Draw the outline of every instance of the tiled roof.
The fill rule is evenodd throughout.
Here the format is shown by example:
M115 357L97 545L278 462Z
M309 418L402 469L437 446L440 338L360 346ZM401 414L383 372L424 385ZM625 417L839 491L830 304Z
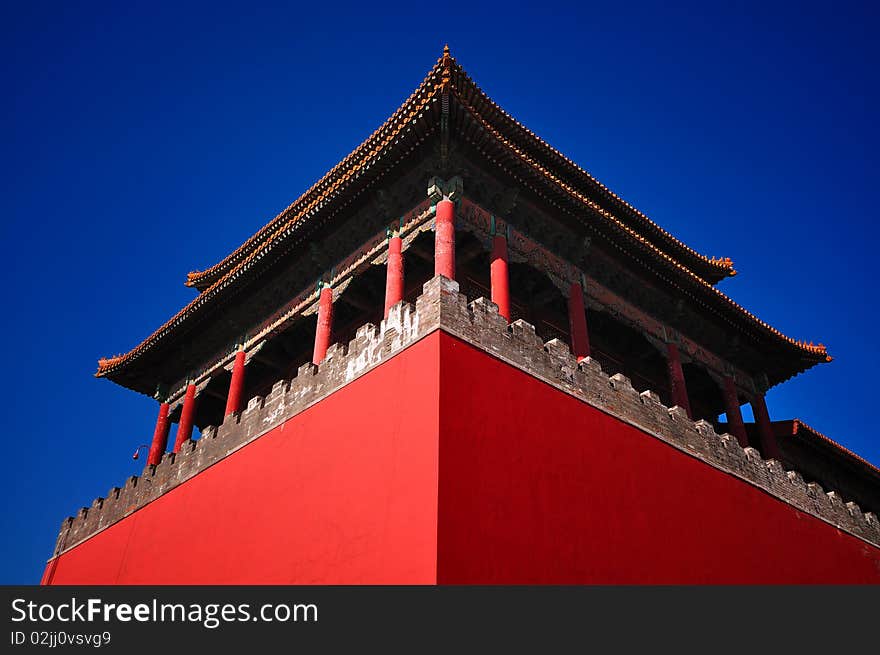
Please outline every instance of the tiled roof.
M298 226L320 211L327 201L346 188L387 152L418 121L435 119L431 104L445 92L453 96L509 154L558 191L601 217L609 228L657 261L674 270L685 280L702 289L720 306L744 317L759 329L817 360L830 361L824 346L791 339L745 310L714 287L713 282L735 273L730 259L708 258L695 252L612 192L590 175L515 120L482 92L444 48L444 53L422 83L390 118L359 146L288 207L219 263L203 271L188 274L187 285L200 289L201 294L128 353L100 359L96 376L105 376L131 362L175 329L191 315L212 303L253 263L282 243ZM606 199L605 203L596 202L596 195Z
M511 139L525 147L538 151L552 161L555 166L567 168L587 186L636 218L640 228L652 234L680 255L685 255L707 268L707 274L715 280L736 274L730 258L709 258L698 253L681 242L605 186L586 171L518 122L477 87L472 80L444 47L444 54L429 72L423 82L393 115L364 142L289 206L223 260L203 271L193 271L187 275L186 285L203 289L225 271L240 264L248 252L259 245L292 216L302 217L305 210L323 193L327 193L344 180L346 173L365 157L375 154L372 150L377 141L404 117L413 118L412 105L424 106L424 101L446 90L469 104L479 101L481 114L486 115L509 134Z
M880 469L868 461L843 446L807 424L800 419L796 418L790 421L791 425L791 436L798 436L804 433L815 439L824 443L867 468L875 474L880 476ZM787 422L774 422L774 425L781 423L788 423Z

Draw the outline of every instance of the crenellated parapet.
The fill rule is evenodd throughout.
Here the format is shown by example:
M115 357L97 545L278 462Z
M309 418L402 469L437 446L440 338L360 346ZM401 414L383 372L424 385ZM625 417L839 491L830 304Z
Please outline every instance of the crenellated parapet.
M129 515L358 378L431 333L440 329L487 353L725 473L761 489L798 510L880 547L880 524L876 516L813 483L807 484L796 471L786 471L777 460L763 460L756 449L741 446L731 434L717 434L709 422L690 420L682 407L665 407L653 391L638 392L624 375L607 376L593 358L578 361L567 344L555 339L544 343L531 324L521 320L508 324L495 304L482 297L469 303L455 282L438 275L426 283L414 305L403 302L394 305L380 325L364 324L347 344L331 344L320 364L303 364L292 379L278 380L266 396L250 398L243 411L229 414L220 426L205 428L200 439L184 441L178 453L166 453L156 465L148 465L140 476L134 476L63 522L54 552L54 557Z

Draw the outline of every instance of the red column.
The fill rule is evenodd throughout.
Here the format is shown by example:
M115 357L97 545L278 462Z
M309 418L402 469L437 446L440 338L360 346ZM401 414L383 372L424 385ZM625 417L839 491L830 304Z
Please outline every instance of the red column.
M331 340L333 306L332 302L333 296L333 291L331 287L325 286L321 291L319 302L319 306L313 356L313 362L316 366L323 360Z
M193 425L193 421L196 399L195 393L197 387L193 384L188 384L186 391L173 449L174 454L178 452L183 443L191 438Z
M681 407L685 409L688 417L693 418L688 396L685 380L677 344L670 342L666 344L668 353L667 359L668 371L673 404Z
M455 280L455 239L454 216L454 203L447 198L437 203L435 225L435 275L442 275L451 280Z
M491 300L498 306L499 314L509 321L510 317L509 263L508 256L507 239L500 235L495 235L493 239L493 247L491 257L490 273L491 283Z
M147 465L158 465L166 449L170 425L168 420L169 406L167 402L162 402L160 406L155 428L152 443L149 452Z
M575 282L571 284L568 302L571 343L571 350L579 362L590 356L590 347L586 319L582 287L579 283Z
M224 417L241 411L241 399L244 385L245 363L245 354L243 350L239 350L236 354L233 366L232 373Z
M736 437L740 445L744 448L748 445L748 439L740 408L739 400L735 385L734 379L730 376L726 376L723 381L723 385L722 389L728 425L731 433Z
M762 454L765 459L772 459L781 460L781 456L771 424L764 396L763 394L755 394L751 400L751 404L760 439Z
M388 253L386 269L386 282L384 316L387 319L390 308L397 304L403 299L404 287L404 272L402 252L402 239L398 236L394 236L390 238L388 245Z

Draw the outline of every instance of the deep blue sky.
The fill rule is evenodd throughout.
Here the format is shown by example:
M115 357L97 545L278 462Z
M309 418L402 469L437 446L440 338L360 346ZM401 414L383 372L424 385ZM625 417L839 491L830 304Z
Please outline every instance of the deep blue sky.
M418 85L448 40L453 54L484 90L518 119L699 252L733 258L740 275L720 285L734 299L789 335L827 343L835 360L772 390L768 398L772 418L801 418L875 463L880 463L875 425L878 322L876 286L878 105L877 11L867 3L776 6L767 2L733 8L671 7L664 3L609 10L606 3L565 6L467 3L391 5L315 3L311 7L169 3L35 3L5 3L0 16L2 82L2 242L6 273L1 397L7 404L0 476L3 486L1 583L36 583L54 543L60 520L143 468L130 453L150 438L157 405L145 397L93 378L97 357L128 350L194 296L182 283L187 271L215 263L288 204L372 132Z

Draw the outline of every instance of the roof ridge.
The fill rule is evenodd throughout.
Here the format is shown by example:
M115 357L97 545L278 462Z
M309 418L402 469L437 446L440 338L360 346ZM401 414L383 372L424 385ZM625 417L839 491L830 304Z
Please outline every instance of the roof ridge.
M808 431L837 448L861 463L866 465L880 476L880 468L864 458L855 453L805 422L799 418L791 419L792 425L792 436L797 434L799 426L803 427Z
M484 128L490 131L516 155L540 171L568 194L602 215L620 230L624 232L638 243L654 251L662 259L673 265L699 284L710 290L737 310L743 312L763 327L792 344L813 354L826 356L830 359L823 344L814 345L813 342L799 341L786 336L739 305L703 278L695 273L664 251L658 248L629 226L619 220L610 212L571 187L566 181L561 180L540 163L533 160L492 127L478 114L473 110L472 115L481 122ZM459 100L471 109L464 99L459 96Z
M352 163L353 159L363 151L382 132L390 127L403 113L405 109L416 97L419 93L428 89L429 81L441 71L443 60L442 56L428 72L423 81L390 116L350 153L334 166L296 199L238 247L220 261L206 269L193 271L188 273L185 285L190 287L197 286L199 282L211 276L240 258L246 249L278 225L295 207L303 202L310 196L315 194L320 188L331 184L331 178L344 167ZM431 96L437 92L436 86L431 92Z
M490 97L459 64L455 64L465 80L469 83L490 103L491 107L545 150L551 155L555 156L598 187L600 191L632 213L660 235L708 265L715 267L726 272L725 276L737 275L730 257L708 257L700 253L683 242L652 220L643 212L639 210L614 192L585 169L539 136L514 117Z
M262 250L284 232L327 194L321 194L293 217L289 218L270 234L256 248L246 255L241 253L241 261L234 267L224 273L214 281L199 295L191 301L131 351L121 355L99 358L99 369L94 376L98 377L103 376L110 370L139 354L151 342L160 337L162 333L169 329L189 311L204 304L226 282L237 272L256 257ZM277 225L293 206L292 204L288 209L281 213L268 225L263 227L264 231L271 225ZM425 98L423 102L416 111L421 111L433 94ZM337 184L346 180L352 174L349 170ZM360 149L381 130L381 128L373 133L370 138L361 145ZM216 264L212 269L216 268L226 261ZM234 254L242 251L242 245ZM341 166L341 161L333 170ZM378 149L373 148L371 155ZM255 237L251 237L249 241L253 241ZM311 188L317 188L318 183ZM413 97L415 92L407 101ZM405 102L401 109L407 104ZM400 113L400 109L395 114Z

